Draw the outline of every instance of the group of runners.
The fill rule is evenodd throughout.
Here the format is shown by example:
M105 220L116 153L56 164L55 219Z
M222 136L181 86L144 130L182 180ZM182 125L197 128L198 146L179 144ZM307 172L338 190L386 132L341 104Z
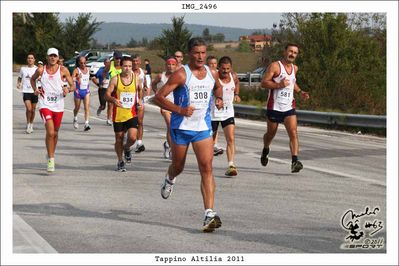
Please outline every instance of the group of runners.
M106 60L103 67L92 80L99 88L100 106L97 111L98 116L108 106L106 123L113 126L115 137L115 150L117 157L117 171L126 173L126 163L131 163L132 146L136 144L135 153L146 150L142 141L145 104L144 98L154 92L153 102L159 106L166 125L166 137L163 156L171 161L164 178L161 188L161 196L166 200L172 193L177 178L183 171L189 146L191 142L197 160L201 179L201 190L205 212L202 230L210 233L222 225L220 217L214 210L215 186L212 163L214 155L222 154L217 144L217 135L219 124L221 124L227 144L226 152L228 165L225 176L235 176L239 173L234 162L235 152L235 134L234 103L240 102L240 87L237 75L233 70L233 63L230 57L224 56L219 59L211 56L207 58L207 44L200 38L191 38L188 43L188 63L183 65L184 54L180 50L165 59L165 70L155 76L154 80L149 79L148 67L144 70L140 68L141 60L140 55L122 56L121 52L115 50L112 60ZM24 102L26 107L27 133L32 133L36 103L39 102L39 111L46 128L47 172L55 172L55 151L64 108L64 96L73 91L75 104L73 126L78 129L77 114L83 99L85 114L84 131L90 131L89 118L89 85L90 77L85 58L79 55L76 60L76 68L72 74L59 62L59 51L55 48L49 48L47 52L47 63L43 66L35 66L34 54L28 54L27 59L28 66L21 69L16 87L22 88ZM295 44L287 44L282 60L274 62L269 66L260 85L270 91L267 103L267 130L263 137L264 145L260 159L262 166L268 165L269 147L277 131L278 123L284 123L290 140L289 144L292 158L291 172L298 172L304 167L298 159L299 147L294 93L300 93L304 99L309 99L309 94L301 90L296 82L297 66L293 64L299 52L299 47Z

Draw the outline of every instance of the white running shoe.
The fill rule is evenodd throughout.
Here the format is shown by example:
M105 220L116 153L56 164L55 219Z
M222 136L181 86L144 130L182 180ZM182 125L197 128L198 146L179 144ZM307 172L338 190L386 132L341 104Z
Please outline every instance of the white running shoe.
M162 184L161 191L161 195L163 199L166 199L172 194L173 190L174 183L173 183L168 179L170 178L164 178L164 183Z
M74 119L73 122L73 127L76 129L78 129L79 125L77 120Z
M31 128L31 124L28 123L26 127L26 133L28 134L32 133L33 130Z
M111 126L112 126L112 121L108 119L107 118L106 125Z

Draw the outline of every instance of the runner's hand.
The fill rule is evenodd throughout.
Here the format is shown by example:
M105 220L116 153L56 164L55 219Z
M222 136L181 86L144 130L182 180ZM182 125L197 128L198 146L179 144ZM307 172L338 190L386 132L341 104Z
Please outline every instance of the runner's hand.
M287 77L283 77L279 84L280 89L287 87L290 85L290 81L285 78Z
M195 109L193 106L190 106L186 107L181 107L179 113L179 114L184 116L191 117Z
M43 89L36 89L34 93L36 96L37 96L41 95L39 96L44 97L44 94Z
M63 96L66 97L66 96L69 92L69 89L67 87L63 87Z
M235 95L234 97L234 101L238 103L242 102L241 101L241 99L239 95Z
M121 108L122 106L122 105L121 101L120 101L115 98L114 98L113 102L116 106Z
M301 92L300 92L302 97L304 100L308 100L310 97L309 93L301 90Z
M219 109L223 108L223 102L222 98L218 97L217 97L215 101L215 104L218 110L221 110Z

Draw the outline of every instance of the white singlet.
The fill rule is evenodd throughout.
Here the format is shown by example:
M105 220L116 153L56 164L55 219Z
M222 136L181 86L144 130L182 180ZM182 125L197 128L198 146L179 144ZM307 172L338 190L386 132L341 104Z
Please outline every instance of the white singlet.
M45 65L44 70L41 78L41 82L43 91L43 97L39 94L39 109L46 108L54 112L63 112L64 110L63 82L61 75L61 66L58 67L57 71L53 74L49 74Z
M34 93L33 89L31 86L30 80L37 68L35 65L31 67L25 66L27 67L21 67L20 73L19 74L19 78L21 78L22 84L22 92L25 93Z
M281 112L285 112L295 108L294 90L294 86L296 81L295 73L295 69L293 64L291 64L292 70L289 75L287 71L282 63L278 61L280 68L280 74L272 79L277 83L280 83L283 77L291 83L286 87L281 89L273 89L269 91L267 103L267 109Z
M162 72L161 76L161 80L157 83L157 90L158 90L163 87L166 83L168 79L166 76L166 72ZM166 96L166 99L170 100L169 101L173 103L174 101L173 92L170 93Z
M211 113L211 117L212 121L223 121L229 118L234 117L234 107L233 103L234 99L235 83L233 77L231 73L229 73L230 77L230 81L228 83L224 83L219 79L220 82L223 88L223 106L224 107L219 110L216 108L215 103L215 99L213 99L213 103L211 105L212 109Z

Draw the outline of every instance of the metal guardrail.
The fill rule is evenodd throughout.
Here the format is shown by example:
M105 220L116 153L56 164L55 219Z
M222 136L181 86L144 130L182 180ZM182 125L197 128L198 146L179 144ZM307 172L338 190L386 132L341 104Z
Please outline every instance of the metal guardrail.
M382 129L386 129L386 116L368 115L345 114L341 113L331 112L321 112L300 110L296 110L298 122L302 123L319 124L334 126L347 126L369 128ZM250 116L255 117L266 117L266 108L261 108L253 106L235 104L234 107L235 113L242 115Z

